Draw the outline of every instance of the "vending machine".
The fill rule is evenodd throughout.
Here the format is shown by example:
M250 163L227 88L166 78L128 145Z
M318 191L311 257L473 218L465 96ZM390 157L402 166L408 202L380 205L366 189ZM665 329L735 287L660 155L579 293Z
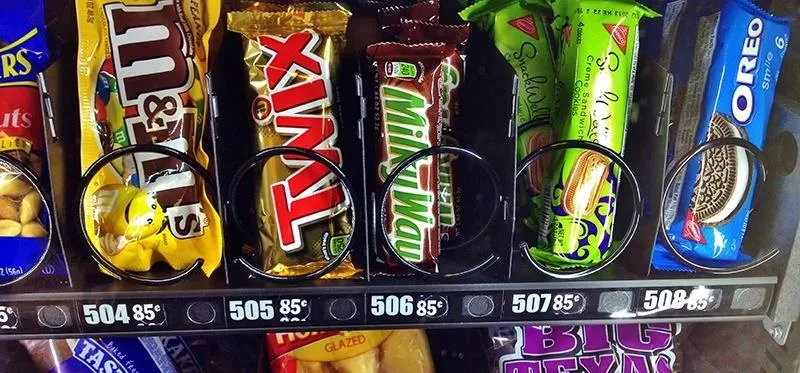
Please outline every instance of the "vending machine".
M800 47L795 41L797 0L381 0L301 1L287 0L7 0L0 4L0 341L0 370L58 372L603 372L797 372L800 341L793 325L800 313L800 171L798 167Z

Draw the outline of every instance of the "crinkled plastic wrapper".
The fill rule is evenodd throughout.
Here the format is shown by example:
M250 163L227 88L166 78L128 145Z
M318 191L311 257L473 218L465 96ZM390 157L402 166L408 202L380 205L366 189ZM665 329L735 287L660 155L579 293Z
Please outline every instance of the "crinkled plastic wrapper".
M571 21L564 28L557 63L558 79L553 119L558 140L581 140L600 144L622 155L627 130L628 112L633 93L633 85L638 49L638 25L641 18L659 16L655 12L630 0L603 1L593 0L580 0L566 6L566 17ZM619 176L619 168L611 165L609 159L599 153L582 149L570 149L556 152L553 157L553 165L545 189L543 218L539 227L538 247L529 250L533 256L552 268L590 267L602 261L612 249L612 242Z
M282 5L258 3L241 12L233 12L228 15L228 28L243 35L244 56L249 82L249 96L254 136L259 151L283 145L313 150L341 167L345 161L337 144L340 122L337 104L337 76L350 12L340 3L317 3ZM324 164L299 156L287 154L267 160L261 173L256 200L258 223L264 270L274 275L297 276L312 272L324 266L342 251L354 229L349 211L353 201L348 201L341 181ZM360 272L348 258L324 277L329 278L347 278L357 276Z
M209 160L201 145L208 109L205 75L208 68L208 44L211 32L217 23L220 11L220 0L197 2L175 0L98 0L77 2L79 40L78 75L81 140L81 166L83 171L104 154L113 150L137 144L156 144L184 152L206 167ZM208 276L219 266L222 254L222 229L220 219L209 199L206 184L187 165L176 159L155 153L136 153L113 161L95 176L86 192L84 215L92 245L113 264L123 270L147 272L155 262L165 262L174 269L186 269L199 258L204 259L203 270Z
M271 360L272 373L332 373L337 372L360 373L434 373L434 366L427 337L423 329L406 330L343 331L315 332L271 333L266 336L268 352Z
M675 339L681 328L679 324L629 324L624 325L544 326L503 327L491 329L492 347L489 354L495 361L493 373L568 371L617 373L626 372L650 372L667 373L681 371Z
M694 121L680 124L686 128L676 137L675 156L682 157L694 146L719 138L737 138L746 140L760 148L764 146L766 132L782 62L789 44L791 17L776 17L747 0L731 0L726 3L717 19L715 44L705 87L704 97ZM682 254L700 263L715 266L734 265L749 261L750 256L741 251L752 206L755 188L760 178L756 160L741 147L723 146L708 151L690 161L684 173L678 176L664 208L666 215L675 218L666 220L669 227L667 235ZM653 264L657 269L689 271L660 241L656 246Z
M28 3L8 3L0 17L0 58L3 62L0 72L0 153L17 160L37 176L46 176L46 157L44 143L42 110L36 74L45 69L49 61L49 57L46 43L44 19L44 4L41 0ZM13 281L30 272L43 260L48 248L48 221L40 193L20 170L6 162L0 162L0 246L5 250L1 263L0 282Z

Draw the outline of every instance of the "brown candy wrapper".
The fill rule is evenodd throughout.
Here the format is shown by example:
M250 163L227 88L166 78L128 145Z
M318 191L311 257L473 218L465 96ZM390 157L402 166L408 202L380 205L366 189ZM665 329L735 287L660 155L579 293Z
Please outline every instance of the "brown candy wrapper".
M378 11L379 19L379 23L382 28L400 23L403 19L427 22L436 24L439 20L439 1L427 1L411 5L401 6L390 6L382 8Z
M456 119L459 114L460 88L464 75L466 42L469 36L469 25L443 25L414 20L402 19L401 23L385 27L384 31L394 39L401 42L410 43L443 42L454 47L453 52L444 59L441 66L441 76L442 80L441 95L442 100L441 123L444 133L442 145L460 145L454 134L456 130ZM453 154L442 154L439 158L439 193L440 237L442 242L448 242L457 239L461 234L461 216L460 193L461 187L458 179L457 156Z
M228 13L228 29L242 34L245 60L250 84L249 96L258 150L280 146L292 146L314 150L340 166L344 163L337 145L339 114L336 110L337 75L350 13L343 4L335 3L314 3L283 5L258 3L242 12ZM265 163L258 188L256 203L264 270L274 275L297 276L309 273L324 266L343 249L353 229L348 211L352 201L347 201L343 185L330 170L320 163L298 156L285 155L271 158ZM349 278L360 273L348 258L325 278Z
M441 43L414 44L388 43L378 43L367 47L367 55L374 63L377 81L376 124L379 135L379 145L378 184L382 184L395 167L415 152L441 144L441 96L442 88L441 69L443 61L454 52L454 47ZM387 200L387 227L392 245L403 258L411 262L426 265L434 265L440 249L439 228L440 224L438 191L439 179L439 163L432 156L420 160L405 170L394 182ZM393 260L386 260L389 265L393 265Z

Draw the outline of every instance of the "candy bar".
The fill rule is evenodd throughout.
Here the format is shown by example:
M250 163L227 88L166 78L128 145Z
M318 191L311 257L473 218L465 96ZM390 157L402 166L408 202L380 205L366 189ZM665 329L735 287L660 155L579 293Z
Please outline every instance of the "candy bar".
M254 135L260 150L280 146L288 146L311 149L341 167L344 162L337 141L340 123L336 97L340 54L345 42L345 33L351 13L340 3L310 3L293 5L273 5L271 11L248 10L228 14L228 29L242 34L249 80L248 98L251 103ZM329 169L319 162L295 155L286 154L269 160L264 165L256 200L264 270L275 275L294 276L305 274L322 267L342 250L353 229L348 211L352 201L347 200L343 185ZM353 277L359 272L348 259L325 276L329 278Z

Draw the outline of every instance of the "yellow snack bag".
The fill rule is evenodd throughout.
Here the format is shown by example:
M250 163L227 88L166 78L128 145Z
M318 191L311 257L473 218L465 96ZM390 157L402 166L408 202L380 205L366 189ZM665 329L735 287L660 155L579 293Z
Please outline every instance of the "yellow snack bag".
M205 77L208 67L209 38L220 16L221 0L95 0L77 2L79 38L78 77L81 141L81 166L83 172L102 155L116 149L138 144L156 144L184 152L207 168L209 160L201 145L208 107ZM148 271L155 262L163 261L176 270L188 268L199 258L204 259L203 270L208 276L219 266L222 254L222 229L220 219L208 197L204 181L180 160L156 153L135 153L114 160L93 178L84 197L84 216L92 244L115 266L128 271Z

